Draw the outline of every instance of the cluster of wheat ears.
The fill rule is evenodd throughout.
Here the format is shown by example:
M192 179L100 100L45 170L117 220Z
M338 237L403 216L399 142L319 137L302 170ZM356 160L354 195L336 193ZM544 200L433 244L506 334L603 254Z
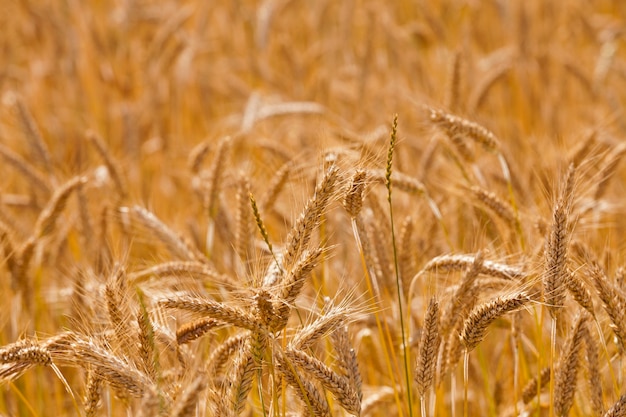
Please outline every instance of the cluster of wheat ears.
M626 188L624 184L626 70L624 5L622 1L382 1L282 0L217 2L169 1L2 1L0 56L0 150L0 416L84 415L191 416L626 416Z

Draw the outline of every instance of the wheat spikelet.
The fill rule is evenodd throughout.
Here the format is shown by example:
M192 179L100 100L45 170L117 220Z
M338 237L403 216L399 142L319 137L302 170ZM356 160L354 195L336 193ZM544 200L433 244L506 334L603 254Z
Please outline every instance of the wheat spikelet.
M604 415L604 417L626 417L626 394L623 394L613 405Z
M276 301L275 314L271 321L270 328L275 332L281 330L287 323L294 302L302 290L304 284L310 273L316 265L322 253L322 249L320 248L304 254L303 259L294 266L285 277L283 281L279 283L274 293Z
M105 292L107 311L111 329L114 331L115 339L115 345L123 350L123 352L132 356L136 353L130 341L130 337L133 332L130 326L130 320L132 315L127 297L127 290L126 275L123 266L118 264L114 268L105 287Z
M301 400L304 404L305 410L309 412L312 417L330 417L330 409L327 401L317 388L311 382L306 379L295 369L293 364L289 363L282 355L274 355L274 359L277 369L283 377L287 384L293 388L295 393Z
M70 180L58 189L55 192L44 209L40 214L35 225L35 230L34 235L38 238L50 235L54 232L59 218L65 207L72 193L87 182L87 178L78 176Z
M394 171L391 181L391 185L399 190L409 194L420 195L427 195L425 186L417 179L400 172ZM386 184L386 171L378 169L371 169L366 171L368 178L377 183Z
M158 352L156 348L154 327L152 321L145 305L144 296L139 289L138 294L140 309L137 315L138 339L138 352L145 371L153 380L157 380L158 372L160 367L159 364Z
M112 180L115 186L115 190L117 191L119 198L123 199L128 196L128 188L125 181L120 167L101 137L98 136L96 132L90 130L86 132L87 140L92 143L98 154L103 161Z
M458 135L462 135L480 144L487 150L495 152L499 151L500 147L499 141L493 133L482 126L476 123L445 112L441 110L430 109L430 121L443 129L450 138L452 138Z
M207 361L208 365L207 373L210 375L216 375L221 372L221 370L231 356L243 349L247 341L251 335L247 332L245 333L232 336L219 345L211 354Z
M163 308L184 310L195 313L206 315L217 320L221 321L246 329L256 331L263 331L261 326L254 316L237 307L231 306L208 299L198 298L187 296L179 296L160 300L158 303Z
M469 190L475 198L479 201L488 209L501 219L508 225L513 228L516 226L516 215L512 207L493 193L476 186L471 186Z
M511 295L498 297L486 303L479 305L472 310L470 314L465 320L460 335L466 350L470 351L476 347L482 340L485 336L487 328L494 320L503 315L519 309L531 300L523 292Z
M421 273L433 271L440 272L447 272L464 270L471 266L475 260L475 255L470 255L460 254L458 255L444 255L433 258L423 267ZM484 260L480 269L480 273L486 275L506 279L514 279L521 280L525 278L526 274L519 268L508 265L487 260Z
M177 343L180 345L188 343L201 337L208 332L218 328L224 326L224 323L218 320L211 318L201 318L189 323L184 324L177 329L176 334Z
M550 313L553 318L557 316L564 303L565 295L565 281L568 241L569 241L568 218L569 212L566 198L561 197L554 208L552 225L547 241L545 252L545 269L543 279L544 298Z
M285 351L285 358L316 379L322 386L332 393L335 398L345 410L354 415L360 415L360 401L359 396L354 387L350 386L348 380L335 372L322 362L302 351L291 349Z
M358 364L356 352L351 346L348 335L347 326L339 327L331 333L331 337L334 349L337 355L337 364L341 370L341 375L349 381L349 385L355 390L359 401L361 402L363 397L362 388L362 379Z
M338 178L338 167L332 166L326 173L316 188L314 196L309 200L300 216L296 221L292 229L287 238L287 243L283 253L283 258L282 265L285 270L289 270L299 259L301 255L306 248L312 233L319 223L321 218L322 214L328 205L334 189L334 186Z
M420 397L423 398L432 385L435 374L438 351L441 338L439 331L439 305L435 298L432 298L429 303L424 321L422 332L417 366L415 372L415 379Z
M576 389L577 374L580 366L580 356L582 349L584 338L584 330L588 316L584 313L580 313L574 322L561 357L555 371L555 392L554 411L557 416L567 416L573 404L574 396Z
M626 299L609 281L604 271L597 262L592 261L587 268L587 273L592 280L599 296L603 304L604 309L610 318L611 323L611 327L618 341L619 348L623 351L626 347Z
M578 304L588 312L589 312L592 317L595 317L595 313L593 305L593 301L589 290L585 287L585 283L577 276L575 272L570 272L567 276L565 282L566 287L572 295Z
M290 347L294 349L305 351L311 348L317 341L323 337L333 333L347 322L348 318L347 312L344 308L333 306L328 309L313 322L303 327L295 334L290 343Z
M23 339L12 344L0 349L0 380L12 380L17 378L28 369L35 366L40 365L46 366L52 364L52 359L49 351L45 345L42 345L31 339Z
M254 376L254 372L260 365L261 353L264 349L265 339L260 333L253 333L239 352L235 360L232 373L230 377L231 385L229 395L233 403L233 407L235 415L239 415L243 412L245 405L245 401L252 387Z
M63 340L56 340L47 347L54 362L60 365L89 368L99 377L106 381L115 391L118 396L123 399L129 396L140 398L155 392L156 388L148 376L110 351L100 346L92 339L84 338L76 334L67 334Z
M540 375L539 382L537 377L530 380L525 386L522 391L522 400L524 404L528 404L538 395L538 391L539 387L543 388L547 386L550 381L551 375L551 367L546 367L541 370Z
M586 366L588 370L588 378L592 410L596 416L602 416L604 410L603 395L602 380L600 370L600 365L598 347L596 342L592 336L589 326L585 326L582 330L586 348L585 350L586 354Z
M366 185L367 171L358 168L352 176L349 184L344 196L342 203L347 212L352 218L356 218L362 209L363 201L363 193Z

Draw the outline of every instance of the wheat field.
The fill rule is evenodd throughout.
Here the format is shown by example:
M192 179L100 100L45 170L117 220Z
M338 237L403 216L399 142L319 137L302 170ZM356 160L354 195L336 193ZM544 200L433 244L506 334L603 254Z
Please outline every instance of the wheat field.
M0 4L0 296L0 416L512 416L626 416L626 162L626 3L620 0L522 1L242 0L238 1L150 0L3 0Z

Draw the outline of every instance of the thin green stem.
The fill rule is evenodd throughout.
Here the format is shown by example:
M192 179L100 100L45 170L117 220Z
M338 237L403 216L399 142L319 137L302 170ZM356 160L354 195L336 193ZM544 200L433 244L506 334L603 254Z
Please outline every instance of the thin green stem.
M401 331L405 373L407 396L409 412L409 416L413 417L411 382L409 367L409 353L407 345L403 312L402 288L400 280L399 267L393 216L392 193L391 180L393 156L394 147L397 140L397 125L398 117L396 113L393 121L391 137L386 168L386 177L387 197L389 208L389 212L391 231L395 275Z

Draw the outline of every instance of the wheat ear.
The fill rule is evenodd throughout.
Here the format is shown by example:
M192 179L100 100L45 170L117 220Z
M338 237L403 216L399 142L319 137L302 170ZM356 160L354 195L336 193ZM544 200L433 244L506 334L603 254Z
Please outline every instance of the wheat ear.
M623 394L614 404L604 415L604 417L626 417L626 394Z
M471 351L481 342L485 335L488 326L495 320L503 315L517 310L521 308L531 300L525 293L518 293L513 295L501 296L475 307L464 322L461 332L461 339L467 351Z
M419 353L415 376L418 391L423 403L425 400L425 395L432 385L435 374L438 351L441 338L439 328L439 305L434 297L430 301L427 309L421 336Z
M555 372L555 391L554 410L556 415L560 417L568 415L569 411L573 404L574 396L576 389L577 374L580 367L580 357L584 340L584 330L588 316L583 312L575 320L563 351L563 355L560 359Z
M338 169L335 165L330 167L316 188L314 196L309 200L300 216L296 221L293 227L287 238L287 243L283 253L282 265L284 270L289 270L299 260L301 255L307 247L313 231L319 224L322 214L328 205L334 189L335 184L338 178Z

